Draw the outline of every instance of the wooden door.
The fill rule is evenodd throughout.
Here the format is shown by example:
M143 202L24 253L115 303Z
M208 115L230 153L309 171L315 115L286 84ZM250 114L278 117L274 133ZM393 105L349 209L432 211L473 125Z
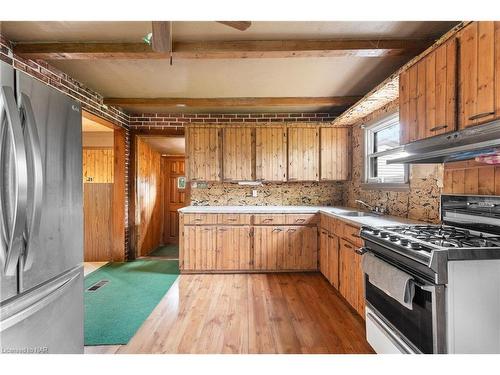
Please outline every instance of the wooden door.
M254 270L278 270L284 268L283 261L286 251L287 242L286 239L286 228L277 226L256 226L254 229Z
M321 180L348 180L350 173L350 129L348 128L322 127L320 140L321 144L320 151L320 156L321 172L320 176Z
M253 152L254 134L254 129L247 127L229 127L227 128L223 128L222 144L223 154L222 162L223 166L223 179L226 181L237 181L252 180L254 179L253 166L254 159Z
M287 251L283 261L283 268L291 270L318 270L318 243L317 227L300 226L291 226L286 228L287 247Z
M319 260L320 271L330 282L329 261L329 233L326 229L321 229L320 234Z
M486 122L495 118L495 90L494 86L495 78L495 23L491 21L483 21L479 22L474 22L468 26L459 33L460 49L460 62L459 85L460 94L459 109L459 127L460 129Z
M162 164L163 190L164 207L163 218L164 228L163 232L164 236L164 243L179 244L179 214L177 210L187 205L189 201L188 187L182 188L178 188L178 179L185 176L185 162L184 158L174 157L162 157Z
M185 130L186 149L187 177L190 181L194 181L198 180L205 181L221 181L220 154L220 130L214 127L196 127L188 126Z
M287 135L285 127L258 127L256 130L256 162L255 171L257 180L272 181L286 181L287 177L287 170L286 166L287 160Z
M288 129L288 181L319 181L319 129L314 127L292 127Z
M216 267L216 248L217 228L214 226L188 226L184 226L184 243L181 261L181 269L188 271L201 270L214 270Z
M249 226L217 226L217 270L250 270L252 261L251 252L251 232Z
M327 248L328 250L328 270L329 280L334 287L338 289L339 285L339 241L338 237L330 233L328 236Z

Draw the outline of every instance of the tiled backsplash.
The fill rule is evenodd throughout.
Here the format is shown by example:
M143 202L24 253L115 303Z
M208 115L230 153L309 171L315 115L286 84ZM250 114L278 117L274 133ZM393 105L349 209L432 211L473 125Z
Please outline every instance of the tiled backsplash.
M344 198L344 183L338 182L307 182L269 183L259 186L242 186L232 183L221 183L216 182L207 184L206 188L191 188L191 204L196 205L326 205L342 205ZM252 197L252 190L257 190L257 197Z

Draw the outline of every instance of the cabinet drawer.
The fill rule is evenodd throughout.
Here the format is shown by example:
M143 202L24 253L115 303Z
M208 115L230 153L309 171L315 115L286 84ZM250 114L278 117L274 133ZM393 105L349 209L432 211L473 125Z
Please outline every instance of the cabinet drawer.
M318 219L316 214L290 214L286 215L286 224L293 225L300 225L317 224Z
M344 227L344 223L340 220L336 219L332 219L331 225L329 231L339 237L343 237Z
M217 219L217 223L220 224L232 225L233 223L234 225L241 224L250 224L251 215L249 214L218 214Z
M363 241L360 236L360 228L347 224L343 223L343 238L355 245L360 247L363 246Z
M214 224L216 224L217 220L217 214L184 214L184 224L189 225Z
M283 214L258 214L254 215L254 224L257 225L280 225L285 224L285 218Z

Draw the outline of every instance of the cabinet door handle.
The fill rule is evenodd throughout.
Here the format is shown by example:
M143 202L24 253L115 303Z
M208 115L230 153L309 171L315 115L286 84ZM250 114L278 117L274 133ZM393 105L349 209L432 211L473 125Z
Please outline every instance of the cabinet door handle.
M200 218L196 218L192 221L194 221L198 222L204 220Z
M296 219L296 223L301 223L305 222L305 219Z
M280 232L283 230L280 228L275 228L271 231L274 232Z
M262 221L264 222L269 222L274 220L271 218L267 218Z
M367 249L363 247L362 248L356 249L355 252L357 254L362 255L367 252Z
M359 235L355 233L354 234L353 232L352 237L359 238L361 238L360 235Z
M440 125L442 126L437 126L430 129L428 130L432 132L433 132L444 129L448 127L448 125Z
M296 231L296 229L288 229L288 232L292 232L292 233Z
M231 221L232 222L237 221L237 218L227 218L227 221Z
M348 245L349 244L344 243L344 247L351 249L352 249L352 246Z
M491 112L485 112L473 115L469 117L469 120L474 120L485 117L492 115L496 114L495 113L494 111L489 111Z

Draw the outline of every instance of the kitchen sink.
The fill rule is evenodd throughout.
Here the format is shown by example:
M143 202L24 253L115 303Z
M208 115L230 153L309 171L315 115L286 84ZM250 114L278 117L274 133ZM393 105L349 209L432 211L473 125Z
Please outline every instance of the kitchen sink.
M379 216L378 214L367 212L347 212L346 213L342 213L338 214L341 216L352 217L374 217Z

